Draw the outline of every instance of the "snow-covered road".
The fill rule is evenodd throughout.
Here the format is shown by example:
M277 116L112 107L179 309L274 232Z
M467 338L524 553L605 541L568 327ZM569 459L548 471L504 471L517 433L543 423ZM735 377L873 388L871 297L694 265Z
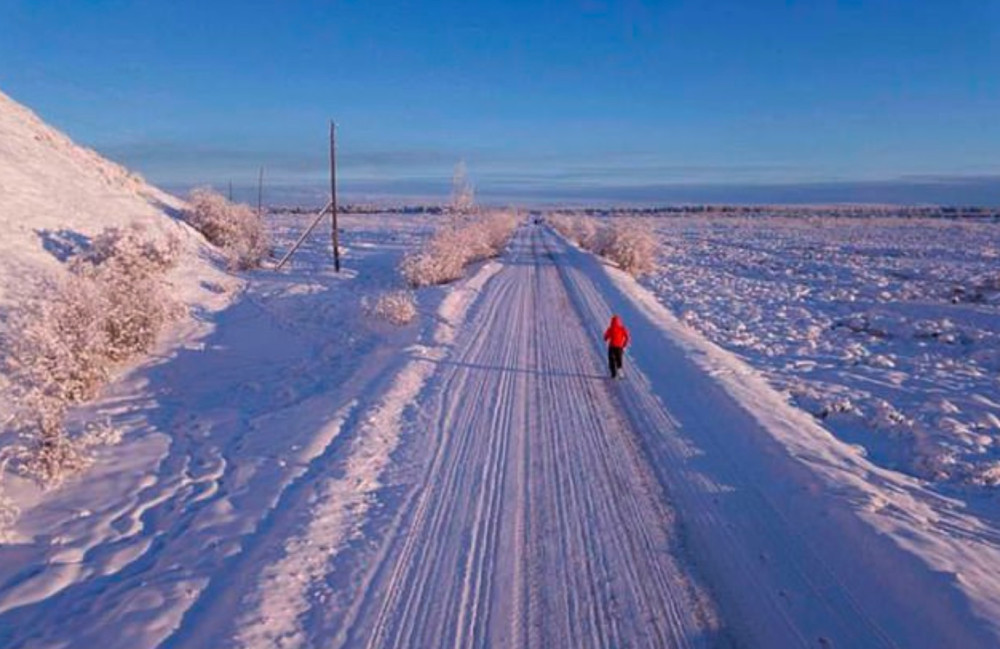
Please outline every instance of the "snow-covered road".
M422 387L395 428L401 444L375 493L381 513L370 513L355 544L339 548L323 579L324 595L315 599L293 635L311 646L356 647L615 647L628 646L893 647L994 646L992 619L956 589L963 576L927 563L928 556L947 561L977 550L942 537L931 522L954 515L957 527L967 523L901 476L878 471L730 359L670 328L630 279L571 247L543 227L521 228L504 259L483 269L455 340L412 361L422 371ZM623 383L606 379L601 333L611 311L622 314L633 329L636 350ZM988 555L968 564L970 575L989 565ZM938 544L937 554L907 550Z
M340 378L333 382L323 363L298 358L322 350L328 296L295 293L277 318L234 317L217 355L243 342L237 365L254 359L252 340L274 339L269 321L295 327L304 348L265 353L258 364L293 383L257 386L240 407L253 409L252 430L230 413L184 413L199 430L175 439L160 474L204 456L214 472L204 493L176 475L160 475L149 484L164 486L157 502L117 504L137 524L127 532L89 524L90 538L71 551L9 547L5 560L27 559L0 584L0 644L13 647L474 647L997 647L999 601L991 574L1000 557L995 534L907 477L877 468L790 405L746 367L680 325L630 278L570 246L542 225L520 227L506 254L448 290L425 330L363 343L372 362L349 370L349 338L328 351ZM198 407L207 384L223 395L246 389L246 368L235 366L231 376L199 376L204 364L164 364L179 411ZM624 381L606 379L601 334L612 311L622 316L634 335ZM49 507L51 517L67 510L66 498ZM69 530L51 546L73 544ZM116 549L114 565L99 560Z
M349 617L333 621L339 646L388 647L689 647L709 644L711 616L674 557L678 539L667 500L640 452L616 394L622 386L607 381L599 352L599 324L585 329L552 258L547 255L538 229L528 229L515 240L503 267L480 297L450 356L439 362L422 405L429 428L421 443L434 446L426 468L401 507L401 522L384 541L385 547L356 594L362 601Z

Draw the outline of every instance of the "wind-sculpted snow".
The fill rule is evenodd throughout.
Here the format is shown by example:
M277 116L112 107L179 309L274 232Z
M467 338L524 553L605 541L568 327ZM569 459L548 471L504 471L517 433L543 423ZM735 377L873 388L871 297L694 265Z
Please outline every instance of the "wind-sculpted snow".
M355 223L345 218L347 272L333 274L325 239L312 238L285 273L259 272L232 306L218 315L201 313L202 322L157 359L121 378L104 398L88 407L90 417L108 418L125 433L121 445L101 450L92 469L51 492L15 491L21 514L10 533L11 542L0 546L0 646L154 647L168 639L182 646L216 646L219 621L200 619L199 611L222 611L219 619L232 620L255 600L247 590L270 574L261 572L288 551L298 547L294 532L302 524L308 530L307 503L318 486L317 477L341 471L356 431L349 427L399 363L396 351L413 341L415 330L384 329L360 313L361 297L396 283L395 268L403 251L420 240L423 223L398 223L390 227L374 215ZM281 220L275 232L282 245L289 245L305 224L302 219ZM294 584L292 572L284 572L274 583Z
M937 482L995 486L1000 480L1000 223L935 219L813 218L705 218L653 219L666 248L657 275L647 283L677 316L709 339L737 352L766 373L772 383L841 438L855 444L879 464Z

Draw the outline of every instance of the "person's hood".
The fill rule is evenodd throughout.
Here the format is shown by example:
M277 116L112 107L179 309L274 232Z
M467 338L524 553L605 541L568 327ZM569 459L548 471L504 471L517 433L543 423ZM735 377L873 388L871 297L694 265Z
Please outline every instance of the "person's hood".
M621 321L618 315L613 315L611 319L610 327L620 327L621 325Z

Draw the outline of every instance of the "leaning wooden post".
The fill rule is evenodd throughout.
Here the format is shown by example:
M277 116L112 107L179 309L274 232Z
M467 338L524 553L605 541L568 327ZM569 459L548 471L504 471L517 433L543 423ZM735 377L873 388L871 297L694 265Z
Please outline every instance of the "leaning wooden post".
M316 216L314 220L298 239L292 247L282 258L278 263L275 270L280 270L285 263L296 251L324 216L331 205L329 202Z
M336 273L340 271L339 241L337 211L336 178L336 158L335 135L335 125L333 119L330 122L330 170L331 192L331 201L332 241Z

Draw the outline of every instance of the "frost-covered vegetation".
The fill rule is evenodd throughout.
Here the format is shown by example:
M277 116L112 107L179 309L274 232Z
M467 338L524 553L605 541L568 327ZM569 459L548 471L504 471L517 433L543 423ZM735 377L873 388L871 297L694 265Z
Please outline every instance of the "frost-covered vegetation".
M853 444L877 462L935 482L989 486L1000 485L1000 224L986 220L820 217L801 209L799 217L695 217L653 219L660 237L670 242L649 284L683 321L714 341L745 356L796 404L820 419L837 436Z
M106 381L116 364L150 350L164 324L180 312L180 307L167 295L161 276L176 264L179 245L177 240L152 241L141 228L109 228L94 238L91 247L67 260L70 275L63 282L54 282L34 300L7 315L0 337L2 373L6 380L6 401L14 406L8 425L17 431L22 443L5 450L8 457L14 456L16 468L46 484L56 483L67 473L87 465L88 448L114 434L103 425L92 426L80 436L71 440L63 426L69 406L93 398Z
M184 218L204 235L208 241L222 249L227 256L231 268L242 270L259 267L270 250L269 236L265 223L249 206L230 202L222 195L210 189L201 188L193 191L189 199L189 206L184 213Z
M405 256L400 266L400 271L407 283L413 288L445 283L460 278L467 264L500 255L520 220L515 211L497 210L455 214L430 237L419 250Z
M467 168L464 161L457 163L453 176L451 201L450 207L453 212L460 213L469 213L475 209L475 191L471 182L468 177Z
M646 219L617 217L600 221L589 216L561 214L552 214L548 219L550 224L562 234L574 241L583 248L611 260L628 273L637 277L648 274L655 269L659 246L659 242Z
M375 299L365 298L363 305L369 316L400 326L408 324L416 318L417 313L415 296L412 291L404 290L382 292Z

